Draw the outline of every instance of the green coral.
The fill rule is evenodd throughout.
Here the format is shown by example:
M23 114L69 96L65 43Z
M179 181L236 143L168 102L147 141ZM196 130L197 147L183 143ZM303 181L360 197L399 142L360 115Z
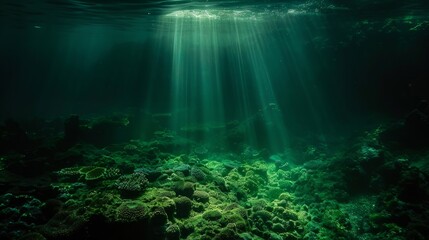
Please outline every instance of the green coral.
M251 217L252 217L253 221L259 221L266 222L270 221L273 217L272 213L269 212L265 210L259 210L254 213L253 213Z
M76 168L79 173L84 175L89 172L95 169L96 168L98 167L92 166L83 166L81 167L76 167Z
M234 230L241 233L241 232L245 232L247 229L247 224L244 218L236 211L227 211L229 212L224 212L221 221L220 221L223 226L228 226L234 228Z
M240 240L242 239L238 233L233 229L229 228L223 228L214 238L214 240Z
M204 212L205 213L201 216L206 220L211 221L217 221L221 219L222 217L222 213L217 210L211 210Z
M179 240L181 235L181 231L178 225L176 224L172 224L166 227L165 234L166 240Z
M192 196L194 192L195 187L193 183L191 182L183 181L179 181L177 182L176 182L173 188L177 195L180 195L188 197L192 197Z
M117 208L116 213L116 220L119 222L126 223L139 222L145 220L147 217L148 211L146 206L136 201L127 201L125 202L124 202Z
M176 204L173 199L172 199L168 197L159 197L154 200L154 206L162 207L165 211L166 214L171 218L173 217L175 212L176 212Z
M209 202L209 199L210 197L208 193L204 191L198 190L196 190L193 194L193 196L192 196L194 200L198 202L205 203Z
M101 167L96 167L91 170L87 172L86 172L85 176L85 180L90 181L97 180L103 178L106 171L106 169Z
M149 182L144 173L138 172L134 172L136 173L121 176L116 182L116 186L121 192L125 197L134 197L138 195L144 191L147 187L149 184Z
M188 197L184 197L178 197L173 199L175 203L176 207L176 216L180 218L185 218L189 216L191 212L192 206L192 202Z
M58 213L45 224L40 227L39 230L43 235L49 239L70 239L77 235L81 231L83 230L85 225L88 221L84 216L75 213L75 212L62 211Z
M134 235L149 239L246 239L258 240L267 239L352 239L362 232L362 238L375 239L398 239L403 238L418 239L426 229L424 213L403 213L412 203L397 197L400 188L392 188L391 201L379 199L368 204L367 211L358 214L346 205L360 205L342 193L349 189L343 181L351 162L358 160L365 162L389 153L378 141L379 135L371 132L359 146L346 151L334 149L329 157L321 144L314 143L297 147L303 160L291 160L280 168L277 162L267 161L269 154L258 148L258 154L250 157L231 152L204 154L204 160L199 154L179 152L162 152L167 148L172 150L178 135L159 137L149 142L137 140L100 149L84 150L84 161L94 165L65 168L58 172L61 185L55 185L61 192L60 199L66 202L52 219L39 230L49 239L78 236L86 231L96 234L99 229L94 230L88 220L103 220L103 224L113 229L101 229L129 236ZM401 168L388 168L383 164L387 175L400 183ZM379 173L375 167L371 184L390 187ZM118 176L116 170L104 166L120 166L122 172L131 173L136 169L137 173L124 175L115 181L100 181ZM409 226L415 229L407 230L394 221L403 214L411 221ZM131 189L132 195L123 194ZM412 195L402 194L402 198L406 197ZM133 196L133 200L123 198ZM368 200L368 196L358 196ZM140 229L134 231L135 226Z
M190 171L191 176L192 176L198 181L203 181L205 180L207 176L201 168L197 167L193 167L192 169L191 167L191 173Z
M75 177L79 179L80 180L91 181L107 179L112 178L119 176L119 169L113 168L109 168L94 166L82 166L78 167L73 167L61 169L61 170L56 173L60 176L72 178Z
M153 227L158 227L162 226L166 224L168 219L167 213L165 212L164 208L160 207L153 207L150 214L150 221Z
M325 229L325 234L328 236L336 237L337 238L348 239L352 236L350 231L352 227L348 218L349 218L348 214L347 213L343 213L341 210L337 209L328 209L323 213L322 218L322 225Z

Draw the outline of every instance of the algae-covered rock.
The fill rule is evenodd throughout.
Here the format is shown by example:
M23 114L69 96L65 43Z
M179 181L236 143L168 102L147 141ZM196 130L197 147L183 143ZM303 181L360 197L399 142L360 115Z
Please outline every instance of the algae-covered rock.
M206 208L205 204L204 204L200 202L193 201L192 210L196 212L200 213L204 212Z
M281 233L286 231L283 225L279 223L274 223L272 227L272 230L277 233Z
M176 204L173 199L172 199L168 197L160 197L155 200L155 205L163 208L165 212L169 217L169 218L173 217L173 216L176 211Z
M179 240L181 235L181 232L179 226L176 224L171 224L166 228L165 233L166 240Z
M181 234L182 239L183 238L187 238L190 234L194 232L196 227L193 221L184 221L183 223L179 225Z
M351 225L349 220L349 216L347 213L343 213L341 210L337 209L328 209L328 210L324 212L323 216L322 221L323 226L331 230L333 235L345 237L347 238L350 234L349 230L350 230L352 226Z
M247 229L247 224L245 219L236 211L229 211L222 214L222 218L220 221L220 223L224 226L229 226L234 228L234 230L240 233L246 231Z
M151 210L150 217L150 221L152 226L157 227L165 225L167 223L168 217L165 211L162 207L155 207Z
M201 168L195 167L196 166L192 167L190 174L197 180L200 181L204 181L206 179L206 175Z
M248 201L252 204L252 209L255 213L257 211L266 209L268 205L267 201L266 201L263 199L253 199Z
M209 202L209 198L210 198L208 193L204 191L198 190L196 190L193 194L192 198L196 201L198 202L205 203Z
M244 186L244 190L248 193L253 195L257 193L259 189L259 187L258 183L254 181L250 178L248 178L244 183L243 188Z
M192 201L187 197L178 197L173 199L176 205L176 216L180 218L185 218L189 216L192 208Z
M184 173L183 174L184 176L188 176L190 174L191 166L188 164L181 164L173 168L173 171L178 172Z
M281 213L281 217L286 220L290 219L293 220L298 220L298 218L297 214L293 211L289 209L283 209L285 210Z
M281 236L283 240L297 240L301 239L301 236L299 234L292 232L283 232L285 233L280 233L280 237Z
M260 221L265 222L270 221L273 217L272 213L269 212L265 210L259 210L257 211L251 215L251 218L255 221Z
M210 210L205 212L204 213L202 217L206 220L211 221L216 221L221 219L222 217L222 213L217 210Z
M178 196L179 195L185 196L190 198L193 195L195 187L193 183L189 182L179 181L174 185L173 191L174 190Z
M284 192L280 194L278 198L279 200L292 201L293 199L293 197L290 193Z
M230 228L224 228L226 229L222 229L214 238L214 240L240 240L242 239L239 234L232 229Z

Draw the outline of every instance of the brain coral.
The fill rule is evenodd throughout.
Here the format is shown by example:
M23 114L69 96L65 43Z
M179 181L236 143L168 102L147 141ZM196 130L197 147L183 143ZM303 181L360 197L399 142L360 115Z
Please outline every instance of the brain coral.
M145 205L141 203L134 201L128 201L130 202L125 202L120 205L117 209L116 213L116 217L117 221L125 223L138 222L143 220L146 219L147 215L147 209Z
M135 173L121 176L117 181L116 185L117 187L123 194L128 195L135 195L140 193L144 191L148 185L149 182L144 174L140 172Z
M85 176L85 180L90 181L99 179L103 177L106 171L106 168L100 167L96 167L86 173Z

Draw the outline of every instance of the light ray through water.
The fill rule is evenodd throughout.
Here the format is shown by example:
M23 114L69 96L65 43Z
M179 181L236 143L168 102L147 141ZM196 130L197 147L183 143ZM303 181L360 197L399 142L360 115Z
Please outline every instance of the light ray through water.
M194 10L190 11L177 11L164 16L163 29L170 29L161 33L164 45L172 45L171 110L172 114L171 125L175 131L184 132L193 137L200 143L213 144L227 148L236 143L224 138L217 138L222 134L231 136L230 129L226 127L232 119L224 116L234 116L240 123L235 127L234 134L239 134L248 145L267 148L274 151L283 151L288 145L288 127L284 118L288 115L284 111L283 106L294 103L287 103L291 98L279 95L287 94L290 90L286 89L275 89L276 82L283 81L298 81L287 78L290 68L305 64L302 56L296 56L302 49L302 43L297 50L289 48L301 43L281 42L287 39L291 41L300 41L293 37L300 34L273 39L271 33L284 31L285 36L294 32L284 30L291 25L286 17L283 21L273 21L265 15L257 14L248 11L216 10L211 11L207 10L201 11ZM281 63L273 62L273 55L277 59L287 58L287 62ZM312 102L311 96L304 94L308 102ZM299 74L298 77L305 78L306 74ZM309 77L305 81L313 79ZM318 112L312 112L313 116Z

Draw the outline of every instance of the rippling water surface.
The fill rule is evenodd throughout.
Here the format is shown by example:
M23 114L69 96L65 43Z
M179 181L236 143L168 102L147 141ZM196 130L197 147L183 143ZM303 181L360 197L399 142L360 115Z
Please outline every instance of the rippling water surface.
M379 17L405 15L421 16L425 14L429 5L428 1L365 1L329 1L321 0L299 1L255 1L251 0L231 1L177 1L173 0L159 1L136 0L120 1L109 0L105 1L97 0L88 1L66 0L25 0L19 1L5 0L0 3L1 8L0 15L3 25L16 28L23 28L30 27L41 28L48 25L68 26L74 24L104 24L124 29L137 27L155 28L153 24L160 20L159 16L165 15L183 17L215 17L219 19L232 18L273 18L284 17L290 14L327 14L354 17Z

